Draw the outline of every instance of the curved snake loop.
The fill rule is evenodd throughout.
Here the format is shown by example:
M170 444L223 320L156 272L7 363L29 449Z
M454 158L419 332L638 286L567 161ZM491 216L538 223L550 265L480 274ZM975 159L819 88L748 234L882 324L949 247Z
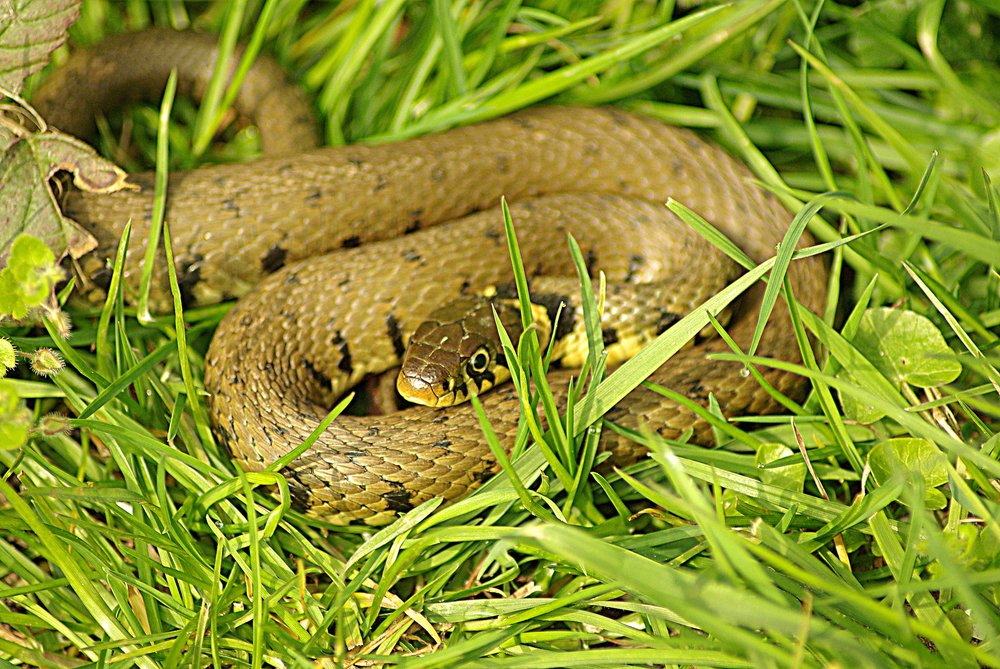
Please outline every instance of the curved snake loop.
M244 296L221 323L206 356L205 388L215 432L245 469L261 469L307 437L326 413L333 393L396 357L407 333L449 291L459 294L506 280L496 204L503 195L510 201L522 241L539 237L530 250L522 249L530 273L567 269L549 250L564 248L564 231L571 228L593 264L627 280L659 265L660 241L670 246L673 232L656 233L670 196L700 213L758 262L772 256L792 217L774 197L755 185L746 167L691 132L613 108L534 108L498 120L388 145L310 148L315 134L300 95L275 82L277 67L261 58L237 102L259 125L267 155L249 163L205 167L171 175L167 215L182 290L189 305ZM309 450L285 469L294 497L309 512L335 522L382 523L434 496L456 500L497 469L471 406L442 409L413 408L382 417L339 417ZM158 91L170 67L178 64L196 91L214 62L214 37L159 31L121 36L76 54L34 99L53 126L86 134L86 119L122 91ZM680 351L650 378L704 405L713 394L728 416L774 413L781 408L733 363L706 362L705 355L729 349L718 337ZM152 207L152 175L133 175L139 191L100 195L70 190L63 209L98 238L101 246L81 263L86 276L100 285L125 222L133 219L130 259L142 258ZM695 440L707 440L710 431L691 412L640 386L605 416L627 427L646 425L669 438L691 429ZM793 262L787 275L794 294L805 307L818 311L824 299L826 272L820 259ZM482 403L502 444L512 444L520 406L509 385L486 394ZM764 332L761 355L799 360L790 321L779 306ZM747 347L756 321L761 291L748 293L728 329L738 344ZM601 444L618 464L633 461L643 453L638 445L604 429ZM801 378L768 368L762 376L779 391L796 398L805 393ZM567 371L549 378L554 389L564 388ZM125 280L138 276L139 261L129 260ZM89 94L97 71L105 93ZM655 311L663 305L645 302L641 308ZM664 327L674 317L664 310Z

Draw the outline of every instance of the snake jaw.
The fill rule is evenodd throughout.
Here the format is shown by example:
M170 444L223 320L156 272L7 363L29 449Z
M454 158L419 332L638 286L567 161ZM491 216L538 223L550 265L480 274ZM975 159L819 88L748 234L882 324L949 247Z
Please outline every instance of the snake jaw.
M451 406L462 399L457 399L453 381L450 377L444 382L440 382L435 379L429 379L419 372L424 370L410 370L403 368L397 377L396 387L398 392L406 401L425 406L436 408Z

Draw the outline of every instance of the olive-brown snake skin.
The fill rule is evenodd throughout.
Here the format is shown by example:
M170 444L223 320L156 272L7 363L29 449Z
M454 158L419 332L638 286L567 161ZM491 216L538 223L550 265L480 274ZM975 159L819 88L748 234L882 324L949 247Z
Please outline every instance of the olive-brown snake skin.
M631 113L607 108L535 108L490 122L389 145L310 148L311 129L298 123L308 110L292 98L276 122L261 117L268 105L248 104L273 155L242 164L207 167L171 175L167 216L182 289L189 303L206 303L245 295L222 322L208 351L205 386L215 431L244 469L260 469L306 438L330 408L333 393L368 370L367 356L390 361L420 315L455 293L510 279L498 205L501 195L511 201L520 236L542 236L544 240L523 250L529 272L567 269L563 222L582 220L583 228L572 230L595 267L625 278L659 263L649 222L671 217L662 205L670 196L703 215L758 262L772 256L792 217L776 199L753 184L751 172L724 152L690 133ZM472 408L467 404L445 409L412 408L383 417L339 417L309 451L284 470L295 498L308 512L336 523L383 523L436 495L454 501L497 470ZM119 37L77 54L34 100L51 124L83 134L73 119L93 115L92 106L106 104L77 93L68 117L57 113L68 86L99 70L106 85L134 63L142 63L141 80L156 90L182 50L187 75L212 67L214 38L160 31ZM652 376L652 380L704 404L712 393L728 416L777 412L780 407L734 364L705 361L707 353L730 350L718 337L681 351ZM84 272L98 283L125 222L134 220L127 277L136 277L152 206L152 177L138 174L139 191L102 195L70 191L63 209L100 239L100 248L82 261ZM706 440L708 429L689 412L640 387L607 414L608 419L629 427L647 425L669 438L693 427L696 440ZM822 306L827 274L820 259L794 261L788 275L797 300L815 311ZM493 427L504 445L512 442L520 409L509 384L482 398ZM800 359L788 319L779 306L765 332L760 354L791 360ZM760 295L755 291L736 312L728 330L742 347L749 345ZM602 443L619 463L637 459L640 447L604 429ZM804 394L801 378L766 368L761 373L779 390L795 398ZM439 224L482 210L471 229ZM570 372L562 371L549 378L558 393ZM533 247L549 248L559 259L538 258ZM278 91L277 84L251 83L247 89ZM264 59L257 72L275 68Z

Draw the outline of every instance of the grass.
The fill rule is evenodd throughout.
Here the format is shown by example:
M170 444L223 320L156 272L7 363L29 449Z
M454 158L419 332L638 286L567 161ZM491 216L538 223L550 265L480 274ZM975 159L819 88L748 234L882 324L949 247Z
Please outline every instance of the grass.
M995 2L742 2L681 12L670 2L360 2L351 4L129 2L86 2L73 37L91 43L108 31L187 21L272 50L319 102L329 143L396 139L498 115L552 97L577 104L618 103L672 123L703 129L746 161L822 243L833 269L828 311L815 317L796 310L797 322L829 353L795 366L734 351L730 358L795 369L813 383L812 397L785 416L730 424L710 405L718 445L708 449L634 433L652 456L625 471L595 473L591 423L708 320L692 318L604 380L599 357L589 359L594 379L543 449L526 447L541 434L530 418L505 473L451 508L429 503L384 529L329 527L296 514L276 474L239 474L213 441L199 410L202 356L225 305L140 320L115 292L103 310L72 309L73 337L64 341L49 329L7 326L1 332L27 357L44 348L59 349L66 367L43 380L19 370L10 382L32 427L28 443L0 452L5 471L0 480L0 658L25 666L311 666L316 657L336 666L1000 667L1000 497L998 363L1000 228L996 192L1000 11ZM244 160L254 147L253 130L238 130L225 147L209 144L227 95L220 85L200 107L179 99L161 133L155 107L133 110L134 146L152 163L189 166L204 158ZM913 312L900 338L872 328L875 307ZM908 343L929 354L902 371L879 362L904 356ZM527 374L542 368L528 345L520 362ZM944 336L941 347L915 334L928 324ZM712 299L724 302L739 293L738 285ZM941 371L958 361L960 376Z

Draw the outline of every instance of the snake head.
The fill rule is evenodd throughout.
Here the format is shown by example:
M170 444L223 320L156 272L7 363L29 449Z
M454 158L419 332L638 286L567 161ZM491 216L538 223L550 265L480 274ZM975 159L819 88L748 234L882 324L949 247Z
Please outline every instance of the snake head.
M434 311L413 333L404 354L397 382L397 390L404 399L414 403L434 407L446 407L466 401L472 393L480 394L511 377L493 316L494 308L512 341L517 342L523 331L519 308L515 300L491 300L485 297L460 298Z

